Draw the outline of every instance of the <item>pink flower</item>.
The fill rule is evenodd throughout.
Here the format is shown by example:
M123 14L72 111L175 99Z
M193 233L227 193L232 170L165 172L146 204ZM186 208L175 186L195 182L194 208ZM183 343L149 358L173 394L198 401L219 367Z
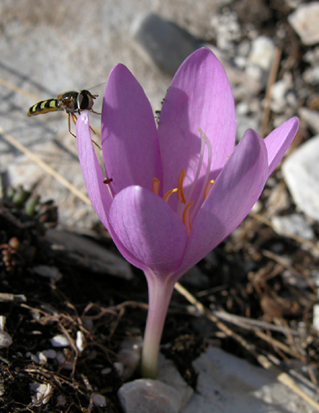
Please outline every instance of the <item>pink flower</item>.
M143 270L147 278L149 291L149 310L145 334L142 362L143 376L155 377L160 339L172 291L177 280L229 235L244 219L260 196L267 179L279 162L297 133L299 123L297 118L292 118L277 128L264 140L254 130L248 130L235 148L235 135L236 125L234 101L229 82L221 64L210 50L204 48L196 51L186 59L177 72L164 100L159 123L157 128L151 106L139 83L124 65L118 64L111 71L105 91L102 114L102 145L106 176L112 182L104 183L105 177L100 167L93 148L87 111L82 113L77 122L77 137L81 167L89 196L99 217L110 233L120 252L130 263Z

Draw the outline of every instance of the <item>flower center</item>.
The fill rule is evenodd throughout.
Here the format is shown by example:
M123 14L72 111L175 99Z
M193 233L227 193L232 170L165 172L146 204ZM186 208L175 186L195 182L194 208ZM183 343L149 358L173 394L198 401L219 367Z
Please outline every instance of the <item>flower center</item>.
M176 212L183 222L187 230L188 237L190 234L192 226L192 222L196 216L201 206L207 197L215 180L209 179L211 169L212 155L212 149L210 141L200 128L198 128L201 139L201 147L195 174L191 184L185 187L184 183L185 173L186 173L184 167L178 176L177 187L170 190L164 195L163 199L167 201L173 193L176 193L177 199L177 205ZM159 196L160 186L160 182L157 178L153 178L152 191ZM204 163L204 159L206 151L208 152ZM203 169L204 173L200 174Z

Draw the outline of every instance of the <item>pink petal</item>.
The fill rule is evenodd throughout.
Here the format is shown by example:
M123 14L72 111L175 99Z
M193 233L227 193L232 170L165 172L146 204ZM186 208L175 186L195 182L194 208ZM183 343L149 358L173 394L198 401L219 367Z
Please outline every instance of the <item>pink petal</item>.
M299 126L299 121L297 117L293 117L282 124L274 130L266 137L264 141L268 152L268 161L269 169L268 176L272 173L284 155L297 133Z
M257 133L252 130L248 130L245 134L216 180L206 200L199 211L192 228L182 268L178 270L183 272L192 266L206 255L231 233L241 222L244 219L260 196L268 176L267 151L263 140Z
M153 177L162 178L162 173L157 132L153 111L143 89L128 69L123 64L118 64L111 71L106 87L102 112L102 143L104 160L107 174L113 179L113 188L116 194L124 188L131 185L139 185L151 190Z
M187 240L187 234L186 229L183 223L164 200L160 197L149 191L139 186L130 186L115 196L110 211L109 218L111 235L120 251L127 260L138 267L144 270L150 269L154 273L160 276L167 276L176 270L181 264L183 257Z
M211 141L213 157L211 170L217 171L222 168L234 149L236 125L234 101L230 85L223 67L213 53L208 48L203 48L196 51L188 57L178 70L167 93L163 104L158 131L159 135L164 174L164 193L170 189L176 186L178 176L182 168L186 168L185 186L191 182L196 172L201 143L198 127L204 132ZM203 167L201 175L205 173Z
M76 124L76 132L78 148L79 158L84 179L88 194L94 208L105 227L109 230L108 219L108 214L112 200L106 184L102 183L105 179L96 156L91 138L91 133L89 125L89 119L88 112L84 110L79 117Z

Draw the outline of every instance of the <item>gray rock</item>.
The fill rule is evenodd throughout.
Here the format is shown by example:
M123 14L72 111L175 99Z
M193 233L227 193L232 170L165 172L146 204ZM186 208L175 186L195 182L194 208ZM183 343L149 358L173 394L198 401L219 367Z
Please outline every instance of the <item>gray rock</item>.
M92 396L93 403L95 406L104 407L107 405L106 400L106 399L103 395L96 393Z
M284 75L283 79L280 80L273 84L271 90L271 108L273 112L280 113L285 112L285 111L287 107L287 101L288 91L293 87L293 83L291 74L289 72Z
M134 39L139 46L143 56L154 63L164 72L173 76L183 61L194 51L199 47L200 42L185 30L181 28L175 23L165 20L156 14L150 13L139 18L135 21L132 27L132 34Z
M280 216L276 216L271 219L272 223L273 223L273 227L276 232L281 235L285 235L285 232L282 231L285 230L296 235L308 240L312 240L314 237L314 233L310 225L306 221L302 215L298 214L290 214L292 215Z
M289 156L284 162L282 166L282 170L285 181L296 204L300 209L304 213L315 220L319 220L319 136L316 136L302 145Z
M319 2L311 2L307 4L301 4L288 18L289 22L300 37L303 44L308 45L313 45L319 42L319 23L318 25L319 17Z
M92 271L109 273L115 276L118 276L129 280L133 278L133 274L130 265L119 255L112 252L92 241L76 234L51 229L46 232L45 238L47 239L58 248L62 248L69 253L73 260L78 260L79 265L90 268Z
M314 85L318 85L319 83L319 68L318 66L316 67L312 67L306 70L303 74L303 79L307 84Z
M164 413L178 413L185 405L193 393L192 389L184 382L173 364L170 360L166 360L161 356L159 359L159 374L157 380L145 379L139 379L125 384L118 390L118 395L123 408L126 413Z
M194 363L195 369L199 372L197 392L193 394L191 399L187 405L180 413L289 413L315 413L317 410L311 407L297 395L285 386L277 381L275 377L269 372L261 368L251 365L246 361L229 354L218 348L209 348L207 352L201 355Z

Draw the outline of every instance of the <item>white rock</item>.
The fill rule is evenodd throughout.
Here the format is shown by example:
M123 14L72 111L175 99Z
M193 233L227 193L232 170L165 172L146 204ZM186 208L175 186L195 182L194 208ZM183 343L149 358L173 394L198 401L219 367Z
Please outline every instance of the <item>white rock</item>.
M307 83L311 85L318 85L319 83L319 68L318 66L316 67L312 67L306 70L303 74L303 80Z
M300 413L314 413L317 411L310 406L292 391L282 384L277 381L275 376L263 369L252 365L246 361L229 354L218 348L209 348L207 352L201 355L193 364L197 372L199 373L197 391L192 397L186 407L181 410L180 413Z
M118 395L123 408L126 413L150 413L178 413L187 402L192 395L193 391L184 381L170 360L166 360L160 355L159 362L159 374L157 380L145 379L141 379L126 383L118 390Z
M271 92L271 108L274 112L279 113L283 112L286 110L287 106L287 94L290 89L293 85L292 81L292 77L290 73L287 73L283 78L272 85Z
M275 47L273 40L268 37L264 36L260 36L253 40L251 50L248 59L250 64L254 64L262 68L265 72L269 72L274 57Z
M273 223L273 227L276 232L281 235L286 235L282 230L287 231L308 240L312 240L314 237L314 233L310 225L306 221L302 215L298 214L293 214L289 215L281 216L276 216L271 219L272 223Z
M35 383L31 383L30 386L31 390L35 391L36 395L32 398L33 403L38 404L38 403L47 404L50 399L53 393L53 388L51 384L47 383L41 383L43 384Z
M37 357L39 361L39 363L45 363L47 362L47 358L45 354L43 353L45 352L37 352Z
M319 304L315 304L313 307L313 324L315 328L319 331Z
M316 136L302 145L289 156L284 162L282 166L282 170L284 178L296 205L300 208L300 210L310 217L316 220L319 220L319 136Z
M76 346L80 353L81 352L84 350L86 343L85 337L82 331L80 329L76 334Z
M92 396L93 403L95 406L104 407L106 406L106 399L103 395L96 393Z
M0 330L0 348L4 348L9 347L12 343L12 339L10 335L6 332L2 330Z
M319 134L319 112L315 110L311 110L307 108L303 107L299 109L298 113L300 117L304 120L313 132Z
M52 346L57 347L66 347L70 346L70 343L67 337L62 334L54 336L52 339L50 339Z
M313 45L319 42L319 23L318 25L319 17L319 2L311 2L307 4L301 4L293 14L289 15L288 20L294 29L298 34L301 38L302 43L306 45Z

